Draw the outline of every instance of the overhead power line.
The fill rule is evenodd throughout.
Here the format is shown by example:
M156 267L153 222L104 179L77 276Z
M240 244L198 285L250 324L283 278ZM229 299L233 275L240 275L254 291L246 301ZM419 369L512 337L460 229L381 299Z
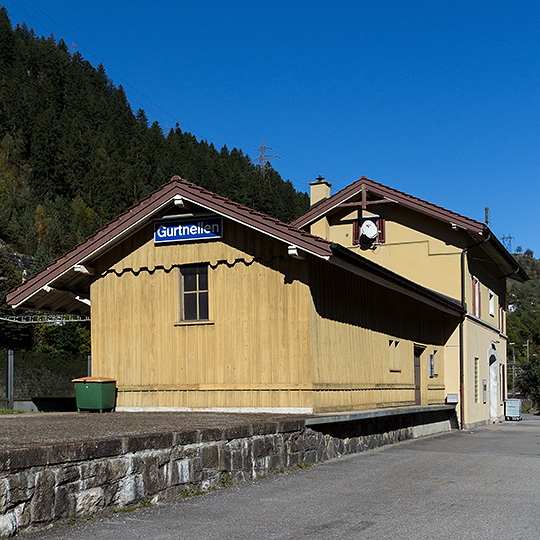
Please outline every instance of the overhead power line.
M107 73L113 74L116 80L115 84L121 84L135 92L146 101L146 105L133 96L131 97L131 101L137 103L141 108L158 110L160 111L188 130L193 134L197 135L201 139L206 139L206 137L189 126L184 122L180 120L173 114L165 109L157 103L152 100L137 88L118 73L107 67ZM57 28L67 37L72 40L71 53L73 54L74 50L79 49L84 50L87 56L91 57L96 63L101 63L101 60L87 47L82 44L76 44L76 38L54 19L43 9L32 0L28 0L32 5ZM34 15L28 11L18 2L14 2L25 14L36 22L40 26L46 30L46 25L43 21L39 21Z

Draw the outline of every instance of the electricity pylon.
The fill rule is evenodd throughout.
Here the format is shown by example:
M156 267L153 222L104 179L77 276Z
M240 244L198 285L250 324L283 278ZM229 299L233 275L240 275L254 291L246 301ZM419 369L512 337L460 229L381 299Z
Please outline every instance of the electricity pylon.
M257 158L251 160L252 163L256 163L259 165L263 179L264 181L266 178L266 173L269 166L269 160L274 158L280 159L280 157L276 155L271 155L267 154L267 150L272 150L272 148L265 145L263 138L261 145L257 150L259 154Z

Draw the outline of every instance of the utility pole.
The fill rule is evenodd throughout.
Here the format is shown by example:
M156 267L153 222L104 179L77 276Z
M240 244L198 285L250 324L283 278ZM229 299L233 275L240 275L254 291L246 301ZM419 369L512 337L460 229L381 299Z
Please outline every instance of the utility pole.
M263 138L261 145L257 150L259 153L258 157L250 161L253 163L257 163L260 166L262 178L265 179L268 166L268 161L275 158L280 159L280 157L276 155L271 155L267 154L267 150L272 150L272 148L265 145L264 140Z
M14 350L8 350L7 376L7 395L8 409L13 410L14 406Z
M515 342L509 343L509 345L511 345L513 349L513 356L512 375L512 397L515 398Z

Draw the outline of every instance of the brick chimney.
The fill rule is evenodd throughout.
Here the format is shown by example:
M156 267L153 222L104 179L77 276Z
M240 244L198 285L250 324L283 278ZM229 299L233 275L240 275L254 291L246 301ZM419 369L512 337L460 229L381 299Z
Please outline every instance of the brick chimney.
M316 203L322 200L330 197L330 192L331 184L324 179L320 174L314 182L309 182L310 188L310 205L312 206Z

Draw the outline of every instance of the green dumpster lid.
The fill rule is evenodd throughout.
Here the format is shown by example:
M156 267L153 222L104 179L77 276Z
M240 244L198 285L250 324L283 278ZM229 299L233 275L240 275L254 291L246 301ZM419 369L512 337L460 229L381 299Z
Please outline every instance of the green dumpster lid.
M116 379L103 377L94 376L92 377L85 377L74 379L70 382L76 383L74 382L116 382Z

